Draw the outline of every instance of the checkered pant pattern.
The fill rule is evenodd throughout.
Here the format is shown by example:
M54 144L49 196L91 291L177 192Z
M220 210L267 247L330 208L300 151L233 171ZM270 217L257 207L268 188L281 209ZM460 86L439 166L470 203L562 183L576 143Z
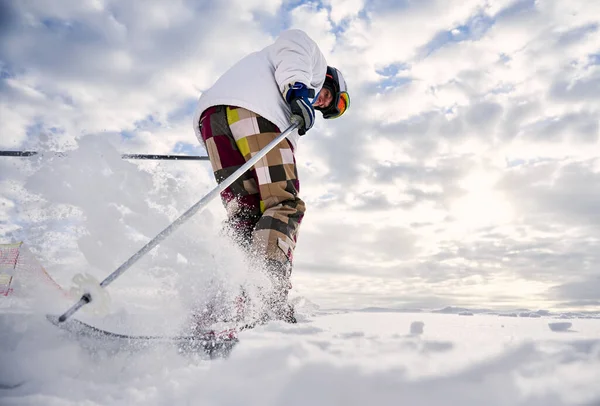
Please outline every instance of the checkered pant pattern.
M298 197L299 183L293 149L289 141L283 140L269 152L248 171L220 194L227 213L229 226L239 238L240 242L260 258L271 259L281 263L292 262L300 224L305 212L305 203ZM230 106L216 106L208 109L201 115L200 122L201 134L205 144L216 180L220 183L232 174L256 153L261 150L281 133L277 126L260 116L246 109Z

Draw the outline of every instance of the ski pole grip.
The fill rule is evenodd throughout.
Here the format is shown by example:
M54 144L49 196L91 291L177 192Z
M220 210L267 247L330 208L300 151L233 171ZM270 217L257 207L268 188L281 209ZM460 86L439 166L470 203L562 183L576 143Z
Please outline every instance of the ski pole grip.
M65 321L82 307L92 301L92 297L91 297L90 293L86 293L82 295L81 299L63 314L58 318L59 323L60 322L64 322Z

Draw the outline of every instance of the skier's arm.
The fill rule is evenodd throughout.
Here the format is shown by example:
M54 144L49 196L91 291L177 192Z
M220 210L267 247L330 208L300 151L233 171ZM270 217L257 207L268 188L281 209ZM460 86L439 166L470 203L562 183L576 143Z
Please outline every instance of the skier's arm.
M307 34L300 30L289 30L282 33L271 48L271 57L275 67L275 78L280 90L284 96L289 86L298 82L303 84L317 92L322 87L325 77L327 66L326 60L317 45Z

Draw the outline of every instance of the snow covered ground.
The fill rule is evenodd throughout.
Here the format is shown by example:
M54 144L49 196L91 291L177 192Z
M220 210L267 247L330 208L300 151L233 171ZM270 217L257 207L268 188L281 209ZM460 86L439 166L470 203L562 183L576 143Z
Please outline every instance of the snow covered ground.
M354 311L316 311L301 305L301 322L295 326L276 322L240 334L240 342L227 359L207 360L197 356L179 354L173 347L159 346L142 351L109 354L101 350L91 351L67 339L40 315L2 314L1 321L1 365L0 382L5 385L26 382L17 388L0 390L0 405L373 405L600 405L600 318L556 319L555 315L536 317L511 317L494 314L475 314L466 311L432 312ZM552 331L549 323L573 323L566 331Z

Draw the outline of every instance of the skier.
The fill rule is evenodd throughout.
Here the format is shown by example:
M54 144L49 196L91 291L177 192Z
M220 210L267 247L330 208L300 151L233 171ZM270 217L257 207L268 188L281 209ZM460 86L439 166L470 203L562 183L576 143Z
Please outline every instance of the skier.
M271 281L273 287L264 297L266 310L260 321L275 319L296 323L293 307L287 302L293 258L299 227L305 212L305 204L299 196L300 187L295 160L298 138L314 126L316 108L326 120L341 116L349 106L349 99L344 78L339 70L328 65L317 44L302 30L289 30L282 33L274 43L245 57L228 70L200 97L194 118L194 127L196 135L207 151L216 180L220 183L291 125L292 114L302 118L299 128L276 146L262 159L220 194L227 213L226 227L246 252L259 262Z

